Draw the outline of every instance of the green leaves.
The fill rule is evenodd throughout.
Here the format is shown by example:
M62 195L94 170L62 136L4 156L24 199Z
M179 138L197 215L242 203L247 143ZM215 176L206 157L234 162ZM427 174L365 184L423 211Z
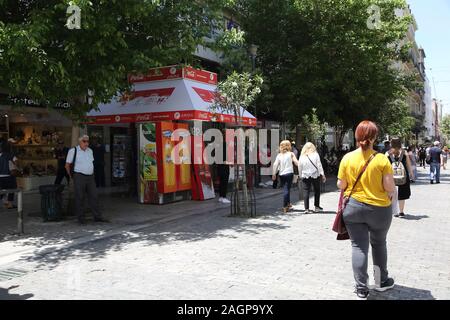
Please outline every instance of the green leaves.
M211 111L216 112L225 112L234 114L236 118L236 122L238 122L239 118L243 116L243 110L247 109L261 92L261 87L263 83L263 79L258 75L252 75L249 73L240 73L234 72L228 76L227 79L219 83L217 87L217 92L215 102L211 107Z
M340 1L328 0L270 0L262 2L255 0L243 0L238 2L242 12L246 14L242 19L247 42L259 45L258 64L264 77L270 85L267 92L258 101L258 105L270 110L269 115L284 120L283 111L287 111L289 121L293 124L302 123L304 114L310 114L314 107L318 118L334 126L342 125L347 129L352 128L360 121L367 118L380 122L380 114L404 94L411 81L397 69L391 67L394 61L406 59L403 53L408 42L404 42L410 17L398 18L395 14L395 8L404 8L407 3L403 0L344 0ZM368 9L374 3L381 8L381 28L371 30L366 26L369 16Z
M59 101L69 101L75 107L70 111L73 118L80 118L93 106L101 102L107 102L118 92L128 88L127 74L135 72L144 72L152 67L193 61L192 54L210 30L209 20L213 19L220 10L222 2L218 0L210 0L205 3L199 3L190 0L162 1L123 0L119 1L97 1L77 0L72 2L81 8L81 29L68 30L65 26L67 18L66 10L70 1L55 0L43 1L37 0L21 1L5 0L0 3L0 88L5 89L12 95L25 94L31 98L43 101L49 100L52 106ZM88 105L85 101L88 90L94 90L93 105Z

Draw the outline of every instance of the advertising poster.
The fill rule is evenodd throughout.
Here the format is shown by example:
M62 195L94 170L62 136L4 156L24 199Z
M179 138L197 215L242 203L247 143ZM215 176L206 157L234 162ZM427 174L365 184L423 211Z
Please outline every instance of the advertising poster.
M170 122L160 122L157 126L157 138L161 142L158 145L159 151L161 152L160 165L161 171L163 175L163 179L158 182L158 190L162 193L167 193L176 192L177 188L176 169L175 164L172 158L172 151L175 143L171 140L174 129L174 123Z
M139 158L139 175L140 179L139 183L140 199L141 203L158 203L157 180L158 180L157 159L156 136L156 127L154 123L146 123L140 125L139 140L140 145Z
M186 137L181 136L179 141L175 143L178 145L178 155L174 155L177 157L177 163L182 163L177 166L177 173L178 189L179 191L184 190L191 190L191 165L190 144L189 146L190 141L190 137ZM187 135L189 127L188 124L182 123L177 123L177 129L185 129Z

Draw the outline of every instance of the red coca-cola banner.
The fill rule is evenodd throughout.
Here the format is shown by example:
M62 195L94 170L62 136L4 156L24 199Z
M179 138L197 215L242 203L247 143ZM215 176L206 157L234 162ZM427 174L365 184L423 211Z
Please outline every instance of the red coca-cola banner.
M157 81L168 80L180 79L184 78L204 83L213 85L217 85L218 81L218 77L217 74L203 70L197 69L190 67L171 66L167 67L155 68L149 70L149 72L144 74L129 75L128 79L131 84L136 83Z
M167 112L145 113L136 114L116 115L97 116L89 117L86 120L88 124L101 124L124 123L144 122L170 120L197 120L212 121L230 123L234 123L236 118L232 115L218 114L214 114L210 112L200 111L180 111L178 112ZM257 121L253 118L242 117L242 122L244 125L255 126Z

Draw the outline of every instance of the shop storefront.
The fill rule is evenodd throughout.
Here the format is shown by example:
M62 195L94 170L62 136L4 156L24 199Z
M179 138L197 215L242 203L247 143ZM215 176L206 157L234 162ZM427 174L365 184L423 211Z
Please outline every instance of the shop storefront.
M200 162L193 157L201 155L205 146L202 134L206 129L220 123L224 124L228 123L232 124L235 120L233 115L223 113L219 114L211 112L210 108L214 101L217 79L217 74L202 70L173 66L151 69L148 74L137 76L130 76L129 79L133 86L133 92L129 95L118 97L109 103L100 105L98 109L88 114L89 127L102 128L109 132L118 126L128 126L128 130L119 140L126 141L130 148L123 160L120 156L114 161L115 143L112 141L112 165L110 169L112 176L122 174L122 163L131 163L129 171L133 168L133 163L138 165L136 169L138 198L140 203L160 204L187 199L205 200L215 198L211 167L206 164L194 164ZM256 126L256 119L249 113L244 111L242 122L249 126ZM176 129L183 129L188 137L177 137L177 143L171 140ZM198 154L190 154L188 150L197 148L202 151ZM176 161L171 156L176 145ZM187 147L188 142L192 148Z
M57 164L57 160L55 157L55 148L59 140L63 141L65 146L70 146L72 141L72 122L63 116L60 112L40 107L35 107L20 105L12 107L3 104L0 108L0 133L2 141L8 141L13 153L18 158L16 172L18 187L25 191L36 190L40 185L53 184L56 178Z

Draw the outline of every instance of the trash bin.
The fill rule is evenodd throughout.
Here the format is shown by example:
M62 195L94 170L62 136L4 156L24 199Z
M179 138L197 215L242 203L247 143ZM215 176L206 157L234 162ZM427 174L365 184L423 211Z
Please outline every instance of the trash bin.
M41 185L39 189L41 196L41 210L42 216L44 221L60 221L62 218L62 210L63 206L62 193L64 189L64 185Z

